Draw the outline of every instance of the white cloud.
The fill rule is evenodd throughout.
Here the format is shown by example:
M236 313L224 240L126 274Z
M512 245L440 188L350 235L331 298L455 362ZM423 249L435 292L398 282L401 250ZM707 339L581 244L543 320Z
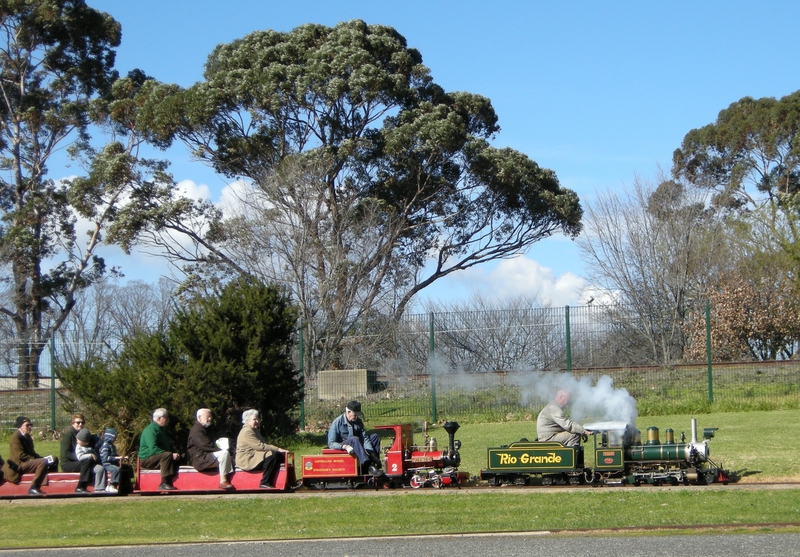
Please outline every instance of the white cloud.
M198 184L192 180L186 179L176 183L176 188L180 193L181 196L198 200L207 200L211 199L211 194L209 186L205 184Z
M557 306L584 304L583 291L586 285L586 280L569 271L557 277L551 268L540 265L536 260L523 256L513 258L456 273L438 281L422 293L424 298L446 301L455 298L466 299L475 293L485 298L494 298L499 300L517 296L538 296L542 303Z

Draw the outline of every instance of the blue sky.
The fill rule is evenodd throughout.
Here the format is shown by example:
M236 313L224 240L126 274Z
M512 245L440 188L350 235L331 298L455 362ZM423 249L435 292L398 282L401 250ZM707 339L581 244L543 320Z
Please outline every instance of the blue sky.
M598 192L621 191L637 177L654 178L659 167L669 171L672 153L688 131L714 121L719 111L742 97L781 97L800 89L800 1L734 2L594 2L366 1L310 2L306 1L206 0L87 0L91 6L109 13L122 24L123 38L116 60L120 74L137 67L160 80L187 86L202 79L203 64L214 47L261 29L288 31L304 23L334 24L353 19L393 26L421 53L435 80L447 90L462 90L490 97L499 116L501 129L494 144L516 148L558 174L561 184L576 191L584 204L590 204ZM524 257L453 276L427 290L425 297L443 301L468 297L471 293L536 294L555 305L583 303L585 266L573 241L556 237L535 244ZM218 201L226 182L202 166L189 161L187 152L179 145L168 152L175 178ZM128 277L155 280L161 271L155 262L136 256L117 260Z

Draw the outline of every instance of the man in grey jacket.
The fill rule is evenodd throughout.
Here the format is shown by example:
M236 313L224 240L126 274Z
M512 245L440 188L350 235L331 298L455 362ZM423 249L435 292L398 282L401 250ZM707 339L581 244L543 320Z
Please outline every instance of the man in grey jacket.
M568 418L565 414L564 409L571 402L571 394L565 390L559 390L554 398L540 413L537 420L537 436L539 441L552 441L559 442L565 445L579 445L582 435L592 433Z

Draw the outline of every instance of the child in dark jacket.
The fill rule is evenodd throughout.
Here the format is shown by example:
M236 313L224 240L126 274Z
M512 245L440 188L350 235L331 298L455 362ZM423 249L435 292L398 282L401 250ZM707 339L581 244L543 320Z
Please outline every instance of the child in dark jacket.
M106 488L106 492L113 493L117 493L119 489L120 479L120 469L123 458L118 455L116 447L114 443L118 433L116 429L110 428L105 428L103 436L103 442L100 451L100 457L103 468L110 473L110 483Z

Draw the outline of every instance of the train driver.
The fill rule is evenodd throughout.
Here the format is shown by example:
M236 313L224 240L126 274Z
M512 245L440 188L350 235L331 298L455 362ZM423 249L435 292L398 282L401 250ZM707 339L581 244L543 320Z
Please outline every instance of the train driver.
M538 441L552 441L559 442L567 446L579 444L582 436L593 432L583 428L580 424L575 423L566 416L564 408L568 406L571 400L571 393L563 389L558 391L555 397L540 413L537 420L537 433Z
M328 432L327 448L344 450L358 459L363 468L368 466L369 473L373 476L380 476L385 473L381 470L380 449L380 437L376 434L366 434L362 418L361 405L360 401L352 401L347 403L344 413L338 417L332 422Z

